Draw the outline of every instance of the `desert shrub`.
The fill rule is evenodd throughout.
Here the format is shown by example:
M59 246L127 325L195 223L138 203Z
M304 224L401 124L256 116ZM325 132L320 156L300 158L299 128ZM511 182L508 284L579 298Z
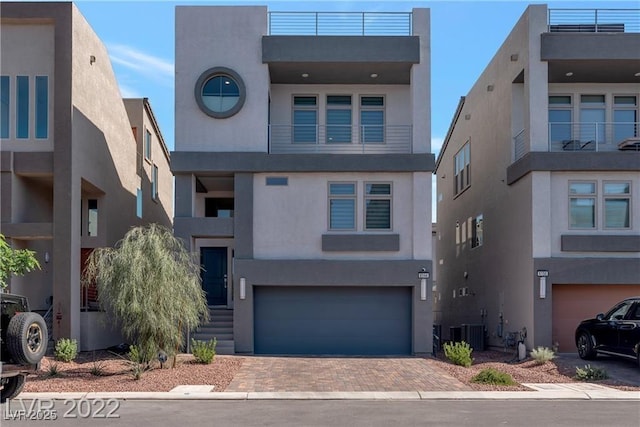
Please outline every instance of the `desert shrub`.
M215 349L217 342L215 338L213 340L205 341L191 339L191 351L193 355L198 363L209 364L212 362L215 356Z
M445 355L452 363L462 366L467 367L471 366L472 362L471 353L473 351L468 343L463 341L461 342L449 343L445 343L443 347Z
M131 368L130 367L131 374L134 380L138 380L142 377L142 373L147 369L144 368L149 366L147 362L140 352L137 346L131 345L128 354L129 359Z
M60 374L58 364L54 363L52 363L48 366L47 371L47 376L52 377L58 377Z
M74 339L62 338L57 341L55 346L54 355L56 359L65 362L69 362L75 359L78 353L77 348L77 341Z
M576 367L576 372L575 379L582 381L601 380L609 378L608 377L606 370L602 368L593 367L590 365L585 365L585 368Z
M540 346L530 352L530 356L535 360L536 364L541 365L555 358L555 354L553 350L546 347Z
M499 371L493 368L484 369L472 378L471 381L475 383L487 384L496 385L513 385L517 384L509 374L504 372Z

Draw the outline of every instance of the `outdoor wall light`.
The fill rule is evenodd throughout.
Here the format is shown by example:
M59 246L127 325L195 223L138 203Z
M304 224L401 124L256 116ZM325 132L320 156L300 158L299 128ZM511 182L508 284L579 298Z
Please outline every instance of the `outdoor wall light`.
M537 270L537 275L539 279L539 298L541 299L545 299L546 297L546 280L549 274L548 270Z
M430 275L430 273L426 271L426 268L421 268L421 269L418 274L418 278L420 279L420 299L424 302L427 298L426 292L427 288L427 279L429 279Z
M45 252L44 257L44 261L45 263L49 263L50 259L50 257L49 252Z
M510 59L513 63L514 62L518 61L518 54L511 54Z
M240 299L242 300L246 299L246 279L244 278L240 278Z
M90 65L91 65L96 62L96 57L94 55L90 55Z

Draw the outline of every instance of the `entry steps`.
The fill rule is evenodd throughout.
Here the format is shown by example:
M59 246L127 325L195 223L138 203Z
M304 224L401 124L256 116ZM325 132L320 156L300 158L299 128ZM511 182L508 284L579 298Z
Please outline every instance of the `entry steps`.
M216 354L234 354L235 350L233 330L233 310L224 308L209 308L209 322L201 324L190 337L196 340L208 341L215 338L217 342L216 347Z

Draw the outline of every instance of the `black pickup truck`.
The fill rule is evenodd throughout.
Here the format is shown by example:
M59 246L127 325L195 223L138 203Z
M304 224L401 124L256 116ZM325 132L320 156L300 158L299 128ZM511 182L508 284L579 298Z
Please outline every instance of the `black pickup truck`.
M37 371L41 360L44 356L47 349L48 333L45 321L42 316L29 310L28 302L26 297L7 293L0 293L0 303L1 307L0 320L0 404L12 398L19 394L23 387L28 373Z

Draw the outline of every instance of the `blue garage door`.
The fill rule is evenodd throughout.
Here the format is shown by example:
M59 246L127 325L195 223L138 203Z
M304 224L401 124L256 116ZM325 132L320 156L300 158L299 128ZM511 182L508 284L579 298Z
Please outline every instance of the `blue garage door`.
M304 287L282 286L255 286L254 291L254 353L260 354L333 355L406 355L411 353L411 287Z

